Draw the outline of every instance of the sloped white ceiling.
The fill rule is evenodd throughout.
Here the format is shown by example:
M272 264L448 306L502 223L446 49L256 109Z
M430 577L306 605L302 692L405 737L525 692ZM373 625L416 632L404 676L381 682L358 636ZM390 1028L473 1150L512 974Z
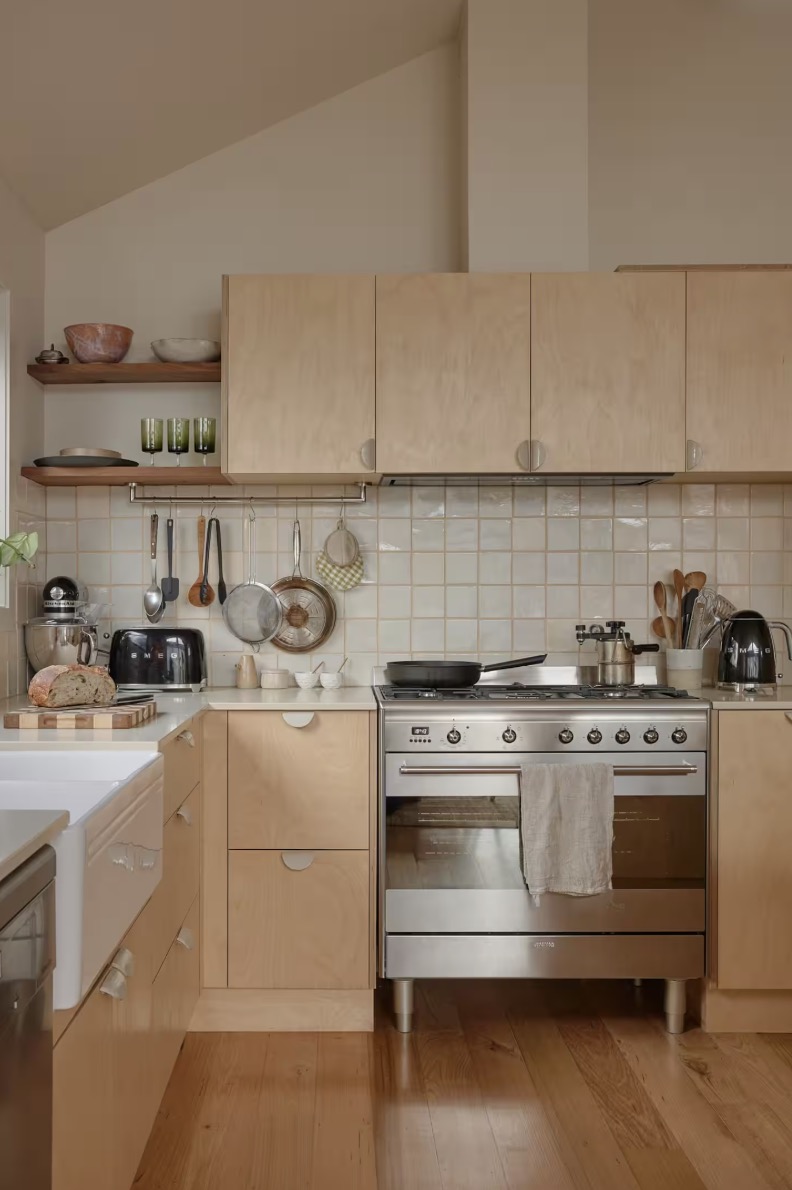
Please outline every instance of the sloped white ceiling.
M25 0L4 5L0 58L0 171L44 228L54 227L396 66L451 39L457 33L462 0L67 0Z

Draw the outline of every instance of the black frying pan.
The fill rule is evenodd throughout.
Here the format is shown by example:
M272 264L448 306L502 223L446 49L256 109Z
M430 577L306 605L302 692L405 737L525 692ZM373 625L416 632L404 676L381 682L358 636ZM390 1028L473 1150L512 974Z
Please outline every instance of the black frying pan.
M387 664L385 671L387 681L394 686L448 689L458 689L472 687L476 684L483 673L518 668L523 666L543 663L548 655L544 654L510 661L486 665L473 662L441 660L435 661L395 661Z

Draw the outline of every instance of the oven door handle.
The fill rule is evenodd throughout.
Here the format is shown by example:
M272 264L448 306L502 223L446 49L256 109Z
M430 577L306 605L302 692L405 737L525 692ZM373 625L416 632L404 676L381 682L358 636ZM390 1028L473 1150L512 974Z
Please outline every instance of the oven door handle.
M413 766L402 764L399 769L400 774L406 776L425 776L436 775L451 776L474 775L521 775L523 771L522 766ZM698 774L698 766L689 764L668 766L614 766L614 777L634 777L651 776L674 777L692 776Z

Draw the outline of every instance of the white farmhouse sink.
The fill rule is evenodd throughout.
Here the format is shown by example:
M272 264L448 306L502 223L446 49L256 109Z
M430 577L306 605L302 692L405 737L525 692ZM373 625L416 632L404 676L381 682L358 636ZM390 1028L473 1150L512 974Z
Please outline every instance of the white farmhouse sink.
M0 752L0 809L32 809L67 810L71 823L53 843L56 853L56 965L54 979L54 1008L63 1010L79 1003L161 879L163 826L163 761L159 754L136 751L120 752Z

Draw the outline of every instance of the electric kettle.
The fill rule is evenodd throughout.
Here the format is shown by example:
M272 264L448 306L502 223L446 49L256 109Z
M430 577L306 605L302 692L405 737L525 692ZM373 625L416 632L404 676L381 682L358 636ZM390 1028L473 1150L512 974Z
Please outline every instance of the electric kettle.
M792 633L786 623L767 621L758 611L744 610L737 613L724 622L718 670L718 687L739 691L750 691L758 688L775 686L781 674L777 673L772 629L782 630L786 638L788 656L792 661Z

